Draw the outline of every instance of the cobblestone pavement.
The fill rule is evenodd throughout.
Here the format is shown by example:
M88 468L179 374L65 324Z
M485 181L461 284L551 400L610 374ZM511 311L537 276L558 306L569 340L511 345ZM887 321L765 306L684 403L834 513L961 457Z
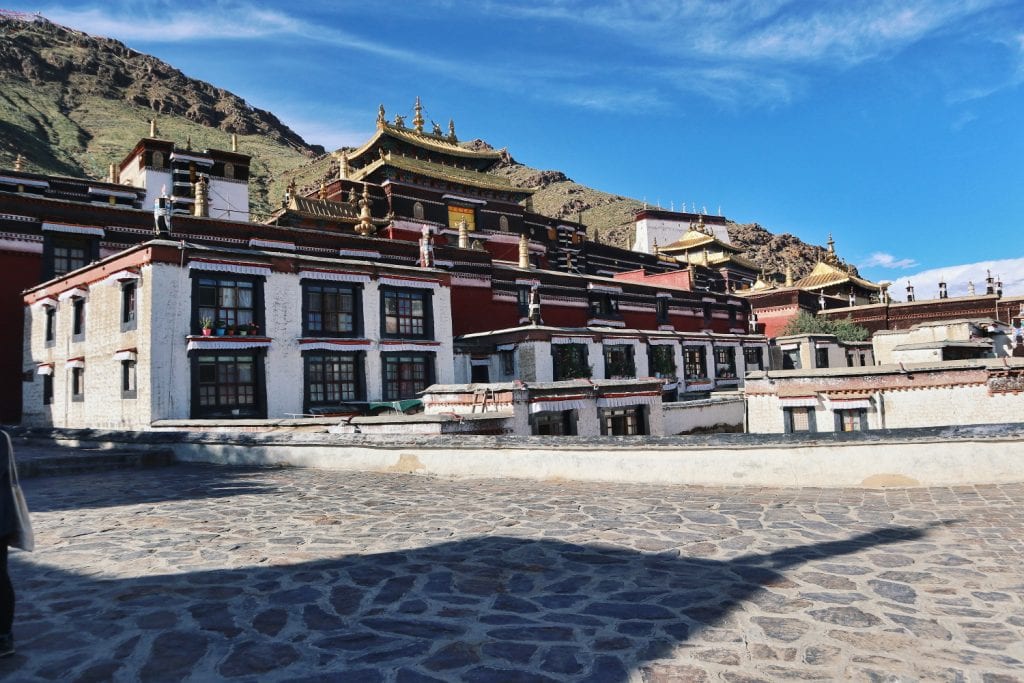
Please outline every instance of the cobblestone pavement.
M18 654L0 663L3 680L384 681L752 681L757 680L1024 681L1024 485L878 491L733 489L507 481L454 481L399 475L177 465L159 469L43 478L24 482L40 544L36 554L12 553L12 572L19 598L15 629Z

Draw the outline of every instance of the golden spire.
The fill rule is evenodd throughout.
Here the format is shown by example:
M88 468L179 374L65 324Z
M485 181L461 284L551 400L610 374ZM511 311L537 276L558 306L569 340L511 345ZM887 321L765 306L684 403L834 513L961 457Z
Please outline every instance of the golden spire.
M422 107L420 97L417 96L414 108L415 115L413 122L414 128L416 132L423 133L423 126L425 122L422 115Z
M359 201L360 211L360 223L355 227L355 231L362 236L367 236L373 233L374 229L371 211L371 201L369 196L368 185L364 182L362 197Z
M231 135L231 152L238 152L238 141L237 134L233 133Z
M321 181L318 194L318 199L323 201L327 199L327 193L325 181Z
M653 243L653 254L656 256L660 256L660 248L658 244L658 242L656 238L654 238Z
M339 179L346 179L352 174L347 151L342 150L339 171Z
M519 267L523 269L529 269L530 267L528 239L526 233L525 232L520 234L519 245Z
M150 127L149 138L156 138L158 134L156 118L150 119Z
M828 252L826 256L826 262L831 265L836 266L840 265L838 257L835 250L835 242L830 231L827 244L828 248Z
M702 265L706 267L709 266L710 261L709 258L709 252L706 246L702 251Z
M194 208L194 216L199 217L204 217L208 216L208 183L206 175L201 173L194 184L194 193L195 197Z
M448 125L448 139L452 142L457 142L458 140L456 135L455 128L454 120L450 118Z
M378 115L376 121L378 128L383 127L386 123L386 114L385 109L383 104L380 104L378 111Z
M793 276L793 271L791 265L787 265L785 273L785 287L792 287L794 283Z

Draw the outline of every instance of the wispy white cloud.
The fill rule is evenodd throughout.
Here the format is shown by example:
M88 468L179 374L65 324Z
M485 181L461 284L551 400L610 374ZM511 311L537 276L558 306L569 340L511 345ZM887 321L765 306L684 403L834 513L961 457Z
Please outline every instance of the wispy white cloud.
M869 257L861 266L865 268L877 267L891 269L907 269L912 268L918 265L917 261L911 258L905 258L899 259L891 254L884 252L874 252Z
M985 292L985 281L989 274L994 278L1002 281L1004 295L1024 295L1024 257L983 261L967 264L954 265L930 269L900 277L892 287L893 294L900 296L908 282L914 286L917 299L937 298L938 282L947 282L949 296L962 296L968 294L969 283L973 283L976 293L981 294Z

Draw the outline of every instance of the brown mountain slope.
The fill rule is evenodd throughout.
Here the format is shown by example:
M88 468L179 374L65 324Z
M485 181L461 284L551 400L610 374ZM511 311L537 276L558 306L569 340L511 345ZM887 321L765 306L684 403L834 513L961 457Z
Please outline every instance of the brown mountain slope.
M148 119L157 117L161 136L183 144L190 137L194 147L227 148L231 132L240 135L240 151L253 155L254 178L252 204L257 213L268 211L272 184L280 173L323 153L322 147L310 145L269 112L252 107L235 94L188 77L157 58L134 51L116 40L95 37L42 20L18 20L0 15L0 166L11 167L17 154L23 154L27 169L47 173L104 177L109 163L119 162L141 137L148 134Z

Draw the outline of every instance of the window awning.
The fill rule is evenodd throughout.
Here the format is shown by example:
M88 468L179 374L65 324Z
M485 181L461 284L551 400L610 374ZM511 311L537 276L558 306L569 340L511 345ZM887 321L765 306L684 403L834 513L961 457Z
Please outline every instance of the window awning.
M260 348L268 348L271 344L271 340L266 338L245 339L240 337L235 338L234 340L228 341L222 337L218 338L193 337L189 339L187 350L240 350Z
M364 259L380 259L381 255L379 251L371 250L345 249L338 249L338 255L345 258L346 256Z
M122 270L112 274L106 278L105 277L104 283L114 285L130 281L136 281L140 279L140 275L136 272L129 270Z
M593 339L589 337L551 337L550 343L554 345L561 344L588 344L593 342Z
M45 297L38 300L31 304L31 309L36 310L46 307L52 308L56 306L58 302L56 298L52 297Z
M253 248L260 248L277 249L291 251L296 251L296 244L292 242L254 238L249 239L249 246Z
M83 288L74 288L61 293L58 297L59 300L63 302L75 298L86 298L88 294L88 290Z
M309 279L331 281L363 283L367 283L371 280L368 275L356 273L319 270L300 270L299 275L300 279Z
M380 342L379 347L381 352L396 352L419 351L429 352L436 351L441 344L438 342L429 342L417 343L413 342L397 343L392 344L385 342Z
M189 262L187 267L191 270L197 270L223 272L227 272L240 274L264 276L269 276L271 272L270 267L262 264L258 264L234 262L209 261L198 259Z
M797 397L780 397L779 402L782 407L816 407L818 403L818 400L816 396L801 396Z
M84 359L80 358L75 359L70 359L66 361L65 367L69 369L74 368L85 368L85 363Z
M52 223L44 222L41 227L42 232L60 232L93 236L104 237L105 233L104 228L56 223Z
M594 405L593 401L578 399L573 400L549 401L543 401L531 402L529 405L529 413L533 414L541 412L557 412L569 410L580 410Z
M113 357L115 361L137 361L137 353L136 349L123 349L125 350L120 350L114 353Z
M37 367L37 374L41 375L52 376L54 369L53 364L42 364Z
M829 403L830 407L834 410L861 409L869 409L873 407L871 399L840 399L838 400L830 400Z
M317 350L342 352L348 350L357 350L363 348L369 347L371 343L368 339L341 339L337 340L330 340L300 341L299 346L300 351L313 351Z
M387 277L381 277L378 284L397 287L412 288L418 288L433 289L441 286L440 281L433 280L411 279Z
M641 395L613 397L609 398L599 398L597 401L597 406L603 408L613 408L637 405L646 405L662 401L661 400L660 392L657 396Z

